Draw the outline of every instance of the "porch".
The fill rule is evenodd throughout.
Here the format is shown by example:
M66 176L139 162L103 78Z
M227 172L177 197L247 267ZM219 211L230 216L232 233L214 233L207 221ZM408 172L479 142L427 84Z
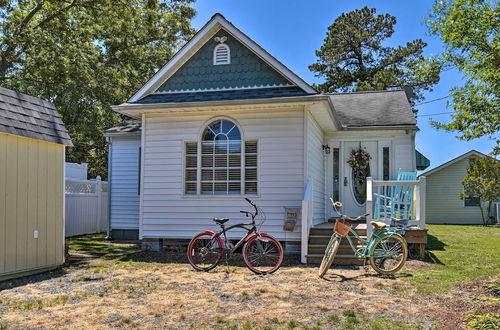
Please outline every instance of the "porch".
M377 221L390 224L392 218L407 220L408 225L404 236L408 243L413 245L418 258L423 258L425 253L425 245L427 241L427 229L425 225L425 177L421 177L416 181L376 180L368 176L366 187L367 192L365 206L365 210L369 215L358 222L353 223L353 228L360 237L365 238L371 235L372 228L370 221ZM302 207L302 213L303 225L301 229L301 263L320 263L333 230L335 218L330 218L322 223L313 223L312 206L313 184L310 180L306 186ZM345 238L341 243L335 262L336 264L353 265L363 265L363 259L356 257ZM398 202L390 201L396 192L401 193L403 190L406 195L406 200L404 206ZM361 245L359 241L353 240L354 245ZM392 209L387 206L392 204ZM332 206L326 204L327 208Z

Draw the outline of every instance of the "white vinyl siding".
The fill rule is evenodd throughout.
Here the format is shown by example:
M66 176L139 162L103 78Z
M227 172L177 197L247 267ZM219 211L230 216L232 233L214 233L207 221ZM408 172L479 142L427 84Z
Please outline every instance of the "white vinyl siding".
M426 176L426 222L440 224L482 224L482 219L479 207L465 207L463 200L459 198L459 194L463 191L463 186L461 182L465 176L469 161L469 157L439 170Z
M141 148L140 136L134 136L132 137L113 137L111 151L111 188L110 219L111 229L139 229L139 174L140 146Z
M267 220L261 228L280 239L300 240L300 226L295 227L294 232L283 232L284 207L300 207L304 188L303 112L299 108L290 110L254 111L224 111L192 114L148 115L145 122L143 208L142 237L168 237L189 238L199 231L206 229L217 229L211 219L215 217L227 217L231 219L230 223L247 220L239 211L251 209L241 195L217 196L192 196L184 194L184 177L185 159L184 150L186 142L198 141L205 126L215 118L226 116L240 126L242 141L257 141L258 169L258 195L248 195L266 214ZM235 231L231 236L242 234Z
M306 141L307 145L307 153L306 157L307 161L307 179L312 179L313 183L312 189L313 189L312 197L313 209L313 224L318 224L326 221L325 214L325 202L326 198L325 193L325 180L324 157L324 152L322 147L324 143L324 136L322 130L311 116L307 114L307 129L306 127L307 137Z
M391 145L390 151L392 163L391 168L391 177L396 179L399 168L405 171L415 171L416 166L415 163L415 148L413 139L411 134L403 134L391 138Z

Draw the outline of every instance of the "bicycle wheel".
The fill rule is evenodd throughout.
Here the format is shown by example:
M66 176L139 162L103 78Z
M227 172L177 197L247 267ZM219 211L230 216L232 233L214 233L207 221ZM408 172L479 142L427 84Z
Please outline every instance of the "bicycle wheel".
M318 274L320 278L323 278L332 264L339 247L340 243L340 240L334 236L332 236L327 247L319 269L319 273Z
M406 241L401 237L397 235L385 235L380 238L373 246L370 252L370 262L373 269L380 274L387 275L394 274L402 268L407 259L408 249Z
M281 244L271 236L262 234L253 236L250 240L246 242L243 248L243 252L244 260L248 268L255 273L261 275L273 273L280 267L283 260L283 250Z
M221 252L223 249L223 244L220 237L214 237L214 234L209 232L203 232L194 237L189 244L187 252L189 262L194 269L200 271L208 271L217 266L222 256Z

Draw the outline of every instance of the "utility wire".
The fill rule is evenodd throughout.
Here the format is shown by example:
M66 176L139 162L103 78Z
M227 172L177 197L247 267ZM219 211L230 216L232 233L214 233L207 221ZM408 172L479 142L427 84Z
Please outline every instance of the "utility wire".
M430 114L418 115L417 113L417 117L424 117L438 115L451 114L455 112L441 112L443 113L438 113Z
M424 102L417 104L414 105L417 106L430 103L441 100L445 99L450 97L452 95L449 95L435 99Z

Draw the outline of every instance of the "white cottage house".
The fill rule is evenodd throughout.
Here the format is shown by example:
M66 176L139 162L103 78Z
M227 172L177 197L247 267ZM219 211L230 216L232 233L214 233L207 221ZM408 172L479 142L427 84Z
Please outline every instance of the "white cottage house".
M228 217L234 222L243 220L240 210L249 209L244 197L250 198L266 212L266 220L261 229L283 241L289 252L302 246L302 256L305 260L310 229L334 216L327 197L333 196L345 203L344 211L350 215L359 215L371 208L371 190L378 180L394 180L399 170L416 171L415 134L418 128L404 91L400 90L338 94L323 94L318 92L219 14L216 14L191 40L128 101L112 109L133 119L129 123L109 129L105 134L109 142L110 228L114 238L138 238L142 240L156 240L164 238L187 239L205 228L217 229L211 219L215 217ZM370 166L365 172L355 175L347 162L351 152L360 148L370 155ZM290 231L284 230L285 208L301 208L296 226Z

